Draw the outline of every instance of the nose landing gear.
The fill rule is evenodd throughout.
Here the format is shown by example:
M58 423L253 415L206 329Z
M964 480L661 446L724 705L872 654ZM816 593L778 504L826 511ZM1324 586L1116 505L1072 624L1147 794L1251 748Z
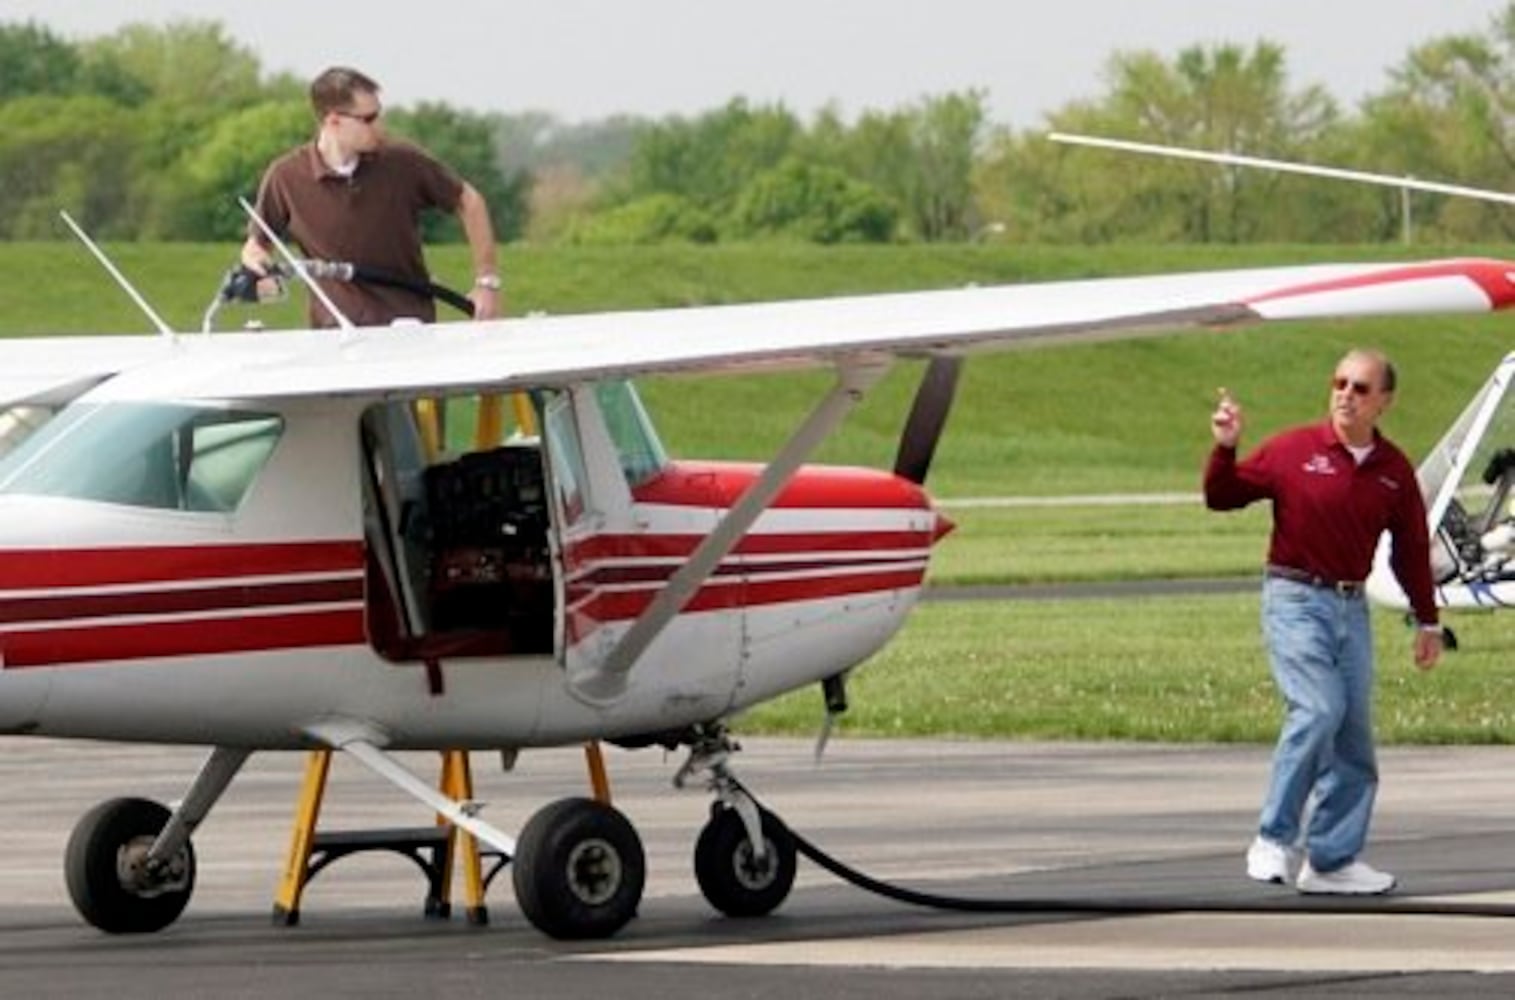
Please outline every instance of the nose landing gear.
M719 911L731 917L755 917L769 914L784 902L792 887L796 871L796 842L781 819L757 805L731 771L729 764L731 754L740 749L722 727L703 730L691 745L690 757L675 776L674 783L680 788L696 773L709 772L708 786L719 798L711 807L711 817L697 840L694 855L695 874L703 895Z

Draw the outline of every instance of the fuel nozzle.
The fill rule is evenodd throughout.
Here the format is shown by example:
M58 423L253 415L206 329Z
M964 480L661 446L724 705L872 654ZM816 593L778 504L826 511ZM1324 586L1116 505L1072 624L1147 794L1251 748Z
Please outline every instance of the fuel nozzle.
M285 272L276 265L271 265L266 274L260 274L243 265L238 265L227 272L219 292L220 302L240 302L254 304L282 301L286 294L284 279Z

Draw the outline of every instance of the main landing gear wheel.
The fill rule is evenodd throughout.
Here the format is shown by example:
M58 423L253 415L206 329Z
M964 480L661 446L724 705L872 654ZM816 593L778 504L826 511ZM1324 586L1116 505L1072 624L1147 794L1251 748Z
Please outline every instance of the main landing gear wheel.
M148 851L172 814L163 805L145 799L121 798L101 803L82 817L70 837L65 854L65 874L69 893L78 912L92 925L108 933L147 933L157 931L174 922L188 903L194 884L196 867L193 846L188 842L162 865L147 866Z
M758 810L765 849L762 859L758 859L744 823L736 810L718 803L713 807L711 819L701 832L695 847L695 873L703 895L718 910L730 917L757 917L770 913L788 897L796 873L796 849L793 837L780 818L765 810Z
M584 939L609 937L636 915L644 887L646 871L644 852L638 834L624 815L610 806L590 799L574 798L553 802L533 815L522 831L511 866L517 901L528 920L541 931L558 939Z

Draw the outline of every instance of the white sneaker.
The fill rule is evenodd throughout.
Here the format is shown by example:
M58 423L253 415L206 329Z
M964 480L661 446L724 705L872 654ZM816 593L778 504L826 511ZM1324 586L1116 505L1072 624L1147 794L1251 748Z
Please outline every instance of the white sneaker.
M1372 895L1387 893L1396 885L1396 877L1386 872L1381 872L1360 861L1353 861L1339 869L1328 872L1316 872L1307 859L1301 868L1296 884L1297 889L1302 893L1311 894Z
M1298 859L1299 851L1258 835L1249 847L1246 856L1246 871L1249 878L1261 882L1284 884L1288 882L1291 868Z

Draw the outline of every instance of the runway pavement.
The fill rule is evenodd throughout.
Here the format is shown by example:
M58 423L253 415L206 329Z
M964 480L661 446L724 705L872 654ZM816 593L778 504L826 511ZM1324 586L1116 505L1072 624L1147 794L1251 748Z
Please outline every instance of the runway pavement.
M738 774L804 837L871 876L930 892L1021 901L1025 912L982 914L929 910L871 896L802 861L794 895L775 916L749 922L718 918L694 889L689 853L709 806L709 795L668 784L681 758L654 750L608 754L617 802L639 828L649 856L648 892L637 920L612 941L567 944L545 938L526 925L513 904L507 871L489 890L490 925L422 919L423 881L411 863L392 855L363 855L338 862L310 884L297 928L274 926L269 916L304 758L274 754L256 756L196 836L200 881L181 921L156 936L114 939L84 926L73 913L62 883L61 856L71 825L95 801L124 793L170 800L183 793L202 755L198 751L0 738L0 779L10 849L0 863L0 994L7 997L348 996L670 996L985 997L1510 995L1514 990L1515 856L1515 748L1387 748L1370 861L1401 876L1400 892L1365 907L1245 881L1240 866L1268 762L1264 747L833 740L819 768L806 741L752 739L738 757ZM580 752L523 753L514 773L501 773L490 754L473 756L485 818L509 831L545 802L586 788ZM427 814L354 763L337 758L322 820L322 829L424 824ZM433 757L406 755L417 772L434 773ZM1442 903L1480 915L1433 915Z

